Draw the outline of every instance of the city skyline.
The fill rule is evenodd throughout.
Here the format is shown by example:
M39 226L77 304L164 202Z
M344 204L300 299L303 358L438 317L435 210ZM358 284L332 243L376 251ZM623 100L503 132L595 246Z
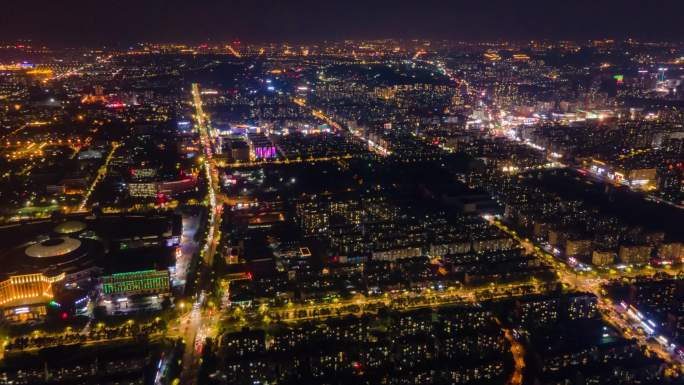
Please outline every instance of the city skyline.
M11 39L30 39L47 44L77 45L132 44L140 41L197 43L238 39L248 42L312 42L326 40L395 38L455 39L460 40L499 40L624 38L680 40L684 34L684 28L677 20L684 10L681 2L675 0L643 1L636 0L591 2L581 1L559 4L543 0L473 2L461 1L449 2L430 0L425 2L403 1L337 1L327 2L303 0L285 2L268 0L254 1L165 1L93 3L79 0L62 3L38 0L31 7L15 2L5 5L0 18L0 36Z
M277 385L684 385L684 46L681 2L667 1L449 1L188 1L36 2L6 5L0 14L0 384Z

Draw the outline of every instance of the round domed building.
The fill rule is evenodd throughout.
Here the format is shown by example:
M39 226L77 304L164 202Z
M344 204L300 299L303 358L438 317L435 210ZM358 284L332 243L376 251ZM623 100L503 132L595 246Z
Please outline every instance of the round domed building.
M80 240L68 237L61 237L59 238L50 238L44 241L31 245L25 249L25 253L28 257L37 258L53 258L66 256L72 253L81 247L82 243Z
M61 223L56 226L53 230L56 234L66 235L70 235L80 233L87 228L86 224L80 221L73 220L69 220Z
M52 223L21 225L0 229L0 235L7 231L6 237L0 237L4 241L5 247L0 249L0 263L4 267L0 272L0 302L3 318L15 322L30 321L41 317L45 312L45 304L55 297L54 284L59 283L61 288L65 284L72 284L80 288L79 282L87 282L93 276L97 275L100 268L104 247L100 242L86 237L78 237L87 227L84 223L76 221L67 221L56 225Z

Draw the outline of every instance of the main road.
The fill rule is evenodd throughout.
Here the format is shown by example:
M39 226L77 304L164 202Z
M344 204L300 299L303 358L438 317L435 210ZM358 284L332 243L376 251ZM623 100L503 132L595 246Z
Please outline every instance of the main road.
M323 121L337 131L343 131L343 126L325 113L321 109L316 109L308 105L305 99L292 97L292 100L294 104L305 109L308 109L311 115ZM391 154L390 150L373 141L366 136L364 130L347 128L346 131L355 138L366 144L368 148L368 150L380 156L386 156Z
M208 288L208 273L212 268L220 237L220 229L223 205L217 199L220 190L218 172L213 156L210 121L203 109L199 84L193 83L192 88L192 96L195 113L196 126L199 134L203 155L201 159L207 182L209 214L207 239L201 250L203 265L199 272L199 282L196 286L195 300L190 311L179 320L179 334L183 337L185 344L185 351L183 357L183 367L180 378L182 384L195 384L197 380L197 373L200 366L200 357L205 339L212 336L218 318L212 315L206 316L202 310L205 300L204 288Z
M215 161L213 157L213 153L210 122L203 108L201 97L200 88L197 83L193 83L192 90L193 103L195 108L195 117L200 138L200 142L203 152L202 162L205 172L208 186L209 220L208 234L206 243L202 251L204 263L206 267L211 267L218 243L220 232L222 205L218 204L217 196L220 190L219 183L218 169Z

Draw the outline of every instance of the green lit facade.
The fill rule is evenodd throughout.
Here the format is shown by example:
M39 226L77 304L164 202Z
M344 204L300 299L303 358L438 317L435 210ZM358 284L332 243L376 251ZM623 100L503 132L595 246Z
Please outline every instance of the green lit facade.
M102 284L102 290L105 295L123 295L144 294L161 293L168 292L170 287L170 278L168 270L148 270L144 271L140 271L114 274L103 277Z

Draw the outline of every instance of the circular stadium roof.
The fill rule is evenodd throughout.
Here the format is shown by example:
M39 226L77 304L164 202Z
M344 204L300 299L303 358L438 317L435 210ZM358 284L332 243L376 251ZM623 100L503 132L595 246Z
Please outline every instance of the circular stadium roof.
M35 258L46 258L62 256L66 255L78 249L81 245L81 241L70 237L62 237L60 238L54 238L38 243L32 245L25 249L25 253L27 256Z
M70 234L77 233L84 230L87 227L85 223L78 221L70 220L72 221L67 221L60 224L55 227L54 231L59 234Z

